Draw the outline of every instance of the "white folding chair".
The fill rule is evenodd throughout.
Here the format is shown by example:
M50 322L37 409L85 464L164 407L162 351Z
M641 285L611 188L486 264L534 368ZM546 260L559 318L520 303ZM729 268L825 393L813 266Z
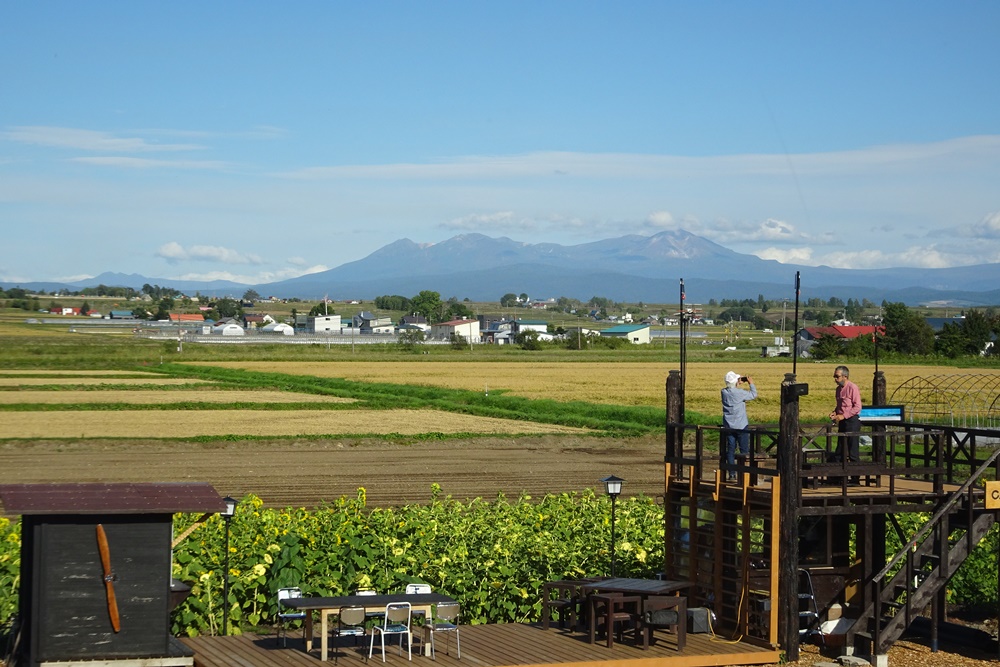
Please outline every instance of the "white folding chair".
M460 606L459 602L437 603L430 622L424 626L425 637L430 636L431 658L435 660L435 634L443 632L454 633L456 638L457 658L461 659L459 626ZM446 654L450 656L450 635L446 649Z
M411 583L406 586L405 592L407 595L420 594L428 594L432 592L432 588L429 584L421 583Z
M432 588L429 584L423 583L411 583L406 586L405 593L408 595L416 595L429 594L432 592ZM425 621L426 613L423 609L415 609L411 611L414 621L420 621L421 625Z
M286 587L278 589L277 594L278 610L277 614L278 626L278 639L282 641L283 646L287 646L287 632L285 629L285 623L296 621L305 621L307 612L299 611L283 611L285 600L302 597L302 591L297 587ZM305 638L305 630L303 625L303 638Z
M349 606L347 607L341 607L338 614L338 626L333 630L334 637L354 636L356 645L359 636L365 636L367 633L365 626L366 614L364 606ZM339 654L334 644L335 660L335 664L339 659Z
M373 596L378 594L376 590L372 589L357 589L354 593L354 595L363 596ZM366 615L369 620L378 618L380 623L384 615L384 611L368 611Z
M410 604L406 602L386 604L383 625L373 627L368 658L372 656L376 632L380 636L382 649L382 659L385 663L385 636L390 635L399 635L399 655L401 655L403 636L407 638L408 660L412 660L412 641Z

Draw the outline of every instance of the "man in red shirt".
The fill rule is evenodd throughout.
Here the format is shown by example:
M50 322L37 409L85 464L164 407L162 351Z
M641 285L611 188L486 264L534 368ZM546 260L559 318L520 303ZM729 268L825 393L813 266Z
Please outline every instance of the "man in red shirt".
M833 460L838 462L843 461L844 453L844 441L847 440L847 461L852 462L860 462L859 445L861 424L860 419L861 403L860 392L856 384L849 380L849 368L843 365L836 367L833 377L837 384L836 395L836 407L830 414L830 419L837 424L839 433L848 433L849 435L839 437Z

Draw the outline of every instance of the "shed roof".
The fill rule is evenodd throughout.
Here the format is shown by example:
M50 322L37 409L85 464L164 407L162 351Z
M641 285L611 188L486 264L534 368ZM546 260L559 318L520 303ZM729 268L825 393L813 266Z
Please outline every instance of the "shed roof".
M138 514L188 512L219 512L225 509L225 503L210 483L52 483L48 484L10 484L0 485L0 499L7 514L35 515L52 514Z
M602 330L600 334L626 334L635 332L644 329L650 328L650 325L646 324L622 324Z
M832 325L825 327L805 327L804 330L810 334L813 338L818 338L821 336L832 336L837 338L852 339L866 335L870 335L878 331L883 334L885 330L881 327L871 326L860 326L852 325L848 326L838 325Z

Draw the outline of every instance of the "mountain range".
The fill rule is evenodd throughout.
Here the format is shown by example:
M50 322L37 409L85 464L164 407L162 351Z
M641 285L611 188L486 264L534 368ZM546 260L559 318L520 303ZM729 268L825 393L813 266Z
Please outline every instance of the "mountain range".
M145 283L174 288L190 294L240 297L251 288L263 296L317 300L326 296L334 300L369 299L382 295L414 296L423 289L477 302L498 301L505 293L526 293L533 299L568 297L585 301L597 296L624 302L677 303L680 279L684 280L687 303L705 303L710 299L757 298L794 300L795 275L800 272L801 299L838 297L907 303L911 306L934 302L958 306L1000 305L1000 263L937 269L912 268L844 269L790 265L735 252L684 230L661 232L652 236L630 235L572 246L549 243L532 244L477 234L461 234L436 244L419 244L405 238L391 243L363 258L326 271L277 282L253 285L222 281L201 282L109 273L75 283L0 283L5 287L19 286L31 290L74 290L101 285L141 288Z

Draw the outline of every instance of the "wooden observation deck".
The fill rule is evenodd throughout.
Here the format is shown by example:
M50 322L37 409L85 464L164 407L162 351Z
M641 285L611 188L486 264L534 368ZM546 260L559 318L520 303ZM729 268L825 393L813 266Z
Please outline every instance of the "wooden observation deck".
M839 436L831 425L798 424L798 398L809 390L789 375L782 385L781 424L751 428L751 453L731 466L725 463L725 438L720 428L683 424L671 391L672 371L667 383L667 437L665 461L665 577L697 582L689 597L689 607L704 605L716 612L718 631L784 649L790 661L797 660L800 641L815 635L822 641L845 643L873 656L884 656L892 644L928 606L932 611L932 634L943 621L945 584L998 518L997 510L986 508L985 481L1000 479L1000 431L904 422L900 419L864 423L859 434L863 443L860 463L831 463ZM887 536L894 533L903 547L898 553L887 553ZM902 515L920 513L920 521L900 521ZM724 481L735 471L736 482Z

